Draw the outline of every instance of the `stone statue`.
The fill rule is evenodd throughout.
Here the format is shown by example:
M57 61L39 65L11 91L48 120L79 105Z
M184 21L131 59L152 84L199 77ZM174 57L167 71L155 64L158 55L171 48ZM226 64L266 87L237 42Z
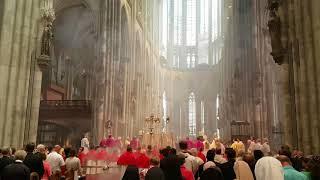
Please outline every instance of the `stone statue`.
M281 20L279 16L278 16L276 12L278 11L279 3L278 1L272 0L271 1L268 8L269 8L270 11L269 16L270 18L268 22L268 26L270 35L272 49L272 53L270 54L274 57L273 58L277 64L282 64L284 60L284 50L282 45L281 36Z
M50 23L49 22L45 28L44 28L41 41L41 55L51 56L50 55L51 48L52 38L53 40L52 24Z

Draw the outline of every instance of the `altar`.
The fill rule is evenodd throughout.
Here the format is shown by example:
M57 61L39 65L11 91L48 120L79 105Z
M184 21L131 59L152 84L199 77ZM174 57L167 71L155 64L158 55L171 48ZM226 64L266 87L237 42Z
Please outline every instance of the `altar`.
M169 118L163 119L161 122L161 119L152 115L151 116L146 118L145 120L145 124L141 134L141 140L142 144L146 146L151 145L152 147L156 147L159 148L168 146L175 147L175 140L173 134L169 132L168 128Z

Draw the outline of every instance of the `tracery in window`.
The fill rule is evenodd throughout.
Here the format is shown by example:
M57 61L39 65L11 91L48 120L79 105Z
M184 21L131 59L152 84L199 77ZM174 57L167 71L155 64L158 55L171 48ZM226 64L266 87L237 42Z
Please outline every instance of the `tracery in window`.
M187 68L194 68L195 66L196 61L195 56L194 54L188 54L187 57Z

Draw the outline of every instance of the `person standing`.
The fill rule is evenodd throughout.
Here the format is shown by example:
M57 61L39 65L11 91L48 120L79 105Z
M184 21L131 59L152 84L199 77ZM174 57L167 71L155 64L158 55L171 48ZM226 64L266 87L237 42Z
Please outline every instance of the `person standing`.
M25 158L23 163L29 168L31 173L34 172L35 172L39 175L40 179L41 179L44 173L44 169L42 157L41 158L40 152L38 152L34 153L35 148L35 144L34 143L30 143L26 145L25 150L27 153L26 157ZM44 146L42 144L39 149L38 151L42 151L42 149L45 150Z
M303 173L299 172L292 167L292 164L290 160L287 156L281 155L276 158L281 162L281 163L283 167L284 173L284 180L307 180L307 175L306 177Z
M89 150L90 144L88 139L88 135L84 135L84 136L81 140L81 147L84 147L84 153L86 154Z
M190 170L194 173L196 173L199 167L203 162L200 158L198 158L202 161L198 163L198 160L188 152L188 143L185 141L181 141L180 140L179 145L181 152L178 154L184 154L182 155L186 156L184 166L186 169Z
M127 151L120 156L117 162L118 165L136 165L137 163L134 155L132 151L132 149L129 145L127 148Z
M10 149L8 148L3 148L2 151L2 158L0 160L0 174L1 174L3 169L8 165L14 163L14 161L10 156Z
M236 179L239 180L254 180L254 177L249 166L245 161L239 160L234 163L234 171L236 175Z
M257 180L284 180L284 175L282 166L280 162L280 161L273 157L267 157L269 156L265 157L264 157L258 160L255 166L255 175Z
M180 170L183 178L185 179L183 180L194 180L194 176L192 171L186 168L184 164L185 164L185 159L188 157L184 155L186 154L182 154L182 153L178 155L178 162L180 166Z
M18 150L17 152L16 150L15 157L16 159L14 163L7 165L3 170L1 174L1 179L4 180L29 180L30 178L30 169L22 162L24 161L27 154L24 150Z
M60 178L61 174L61 168L66 165L65 164L63 157L58 153L60 149L60 146L58 145L56 145L53 149L51 153L47 156L47 160L51 166L52 178L56 178L56 179Z
M155 158L151 158L150 161L150 167L147 172L145 176L145 180L165 180L165 176L162 170L159 166L160 164L159 159Z
M122 178L122 180L139 180L140 178L139 174L139 170L136 166L132 165L128 165L130 166L127 166L126 170Z
M271 152L269 142L268 144L268 139L266 138L264 138L262 146L262 151L264 154L264 156L268 156L270 153Z
M76 157L76 150L72 149L70 152L70 157L66 159L66 163L65 161L66 167L66 180L78 180L78 176L80 175L81 177L81 166L80 159Z
M231 180L236 179L236 176L233 168L234 166L236 155L236 154L235 150L231 148L227 148L225 152L226 154L227 160L228 161L222 164L218 164L216 165L220 168L225 179L226 180Z
M40 153L41 156L43 161L44 170L44 174L41 179L42 180L49 180L49 179L51 175L51 169L50 165L46 160L46 154L44 153Z

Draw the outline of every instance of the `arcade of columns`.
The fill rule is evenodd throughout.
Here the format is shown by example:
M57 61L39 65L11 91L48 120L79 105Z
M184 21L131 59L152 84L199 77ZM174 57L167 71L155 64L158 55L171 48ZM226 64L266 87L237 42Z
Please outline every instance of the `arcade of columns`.
M160 113L159 82L159 59L157 43L158 35L157 29L158 24L157 11L158 3L147 1L135 1L115 0L101 1L89 0L85 1L79 0L49 1L53 7L55 13L59 15L60 11L66 11L70 8L80 5L90 10L97 37L95 45L96 49L94 59L90 59L93 65L91 83L91 94L89 100L92 100L94 113L92 129L93 142L102 138L107 130L106 124L110 119L112 123L112 131L115 135L124 136L134 135L143 125L144 118L151 113ZM8 0L0 2L1 12L1 44L0 48L1 56L1 86L6 87L1 89L1 104L0 108L1 116L1 133L0 146L9 146L20 147L27 142L36 141L38 120L42 73L36 58L40 56L40 42L43 29L40 10L44 1L38 0L24 1Z
M319 117L319 80L317 76L320 64L317 60L320 54L316 51L319 47L320 23L318 9L320 4L317 0L305 1L296 0L292 1L262 0L244 0L242 1L228 1L229 10L226 40L226 56L223 67L222 78L221 106L220 117L226 120L218 124L226 138L230 135L230 121L235 120L250 122L250 133L259 138L268 137L276 147L284 143L308 153L319 153L320 130Z
M211 93L210 103L219 93L220 103L218 127L223 139L230 139L230 122L235 121L250 122L250 134L260 138L268 137L275 145L286 143L307 153L319 153L320 148L319 101L319 79L317 75L320 68L319 58L320 52L316 51L320 47L319 14L320 1L314 0L306 1L292 0L282 0L279 5L277 0L245 0L237 1L225 0L226 19L225 48L223 58L217 71L203 71L202 77L220 77L219 91ZM160 1L109 0L105 1L85 0L55 0L53 8L65 10L80 3L91 10L97 36L95 57L92 61L93 67L92 99L94 116L92 126L93 140L98 141L106 132L106 123L111 120L113 133L118 136L133 136L143 127L144 118L152 113L162 116L162 95L165 91L168 96L168 116L175 121L170 124L175 132L180 128L179 135L188 134L185 130L187 119L187 95L192 91L198 91L186 84L180 86L184 93L176 93L181 81L188 79L191 84L198 80L192 73L173 71L164 67L160 60L158 43L159 13ZM28 142L36 140L37 132L42 73L36 61L40 54L40 41L43 29L40 9L42 0L19 1L15 0L5 0L0 2L0 83L1 87L0 92L0 127L1 131L0 146L12 146L19 147ZM206 121L212 123L210 119L214 117L211 112ZM204 99L203 91L197 98ZM213 125L208 130L213 130L217 126ZM208 81L217 82L213 79L204 79ZM220 76L212 72L220 72ZM212 104L207 108L213 108Z

